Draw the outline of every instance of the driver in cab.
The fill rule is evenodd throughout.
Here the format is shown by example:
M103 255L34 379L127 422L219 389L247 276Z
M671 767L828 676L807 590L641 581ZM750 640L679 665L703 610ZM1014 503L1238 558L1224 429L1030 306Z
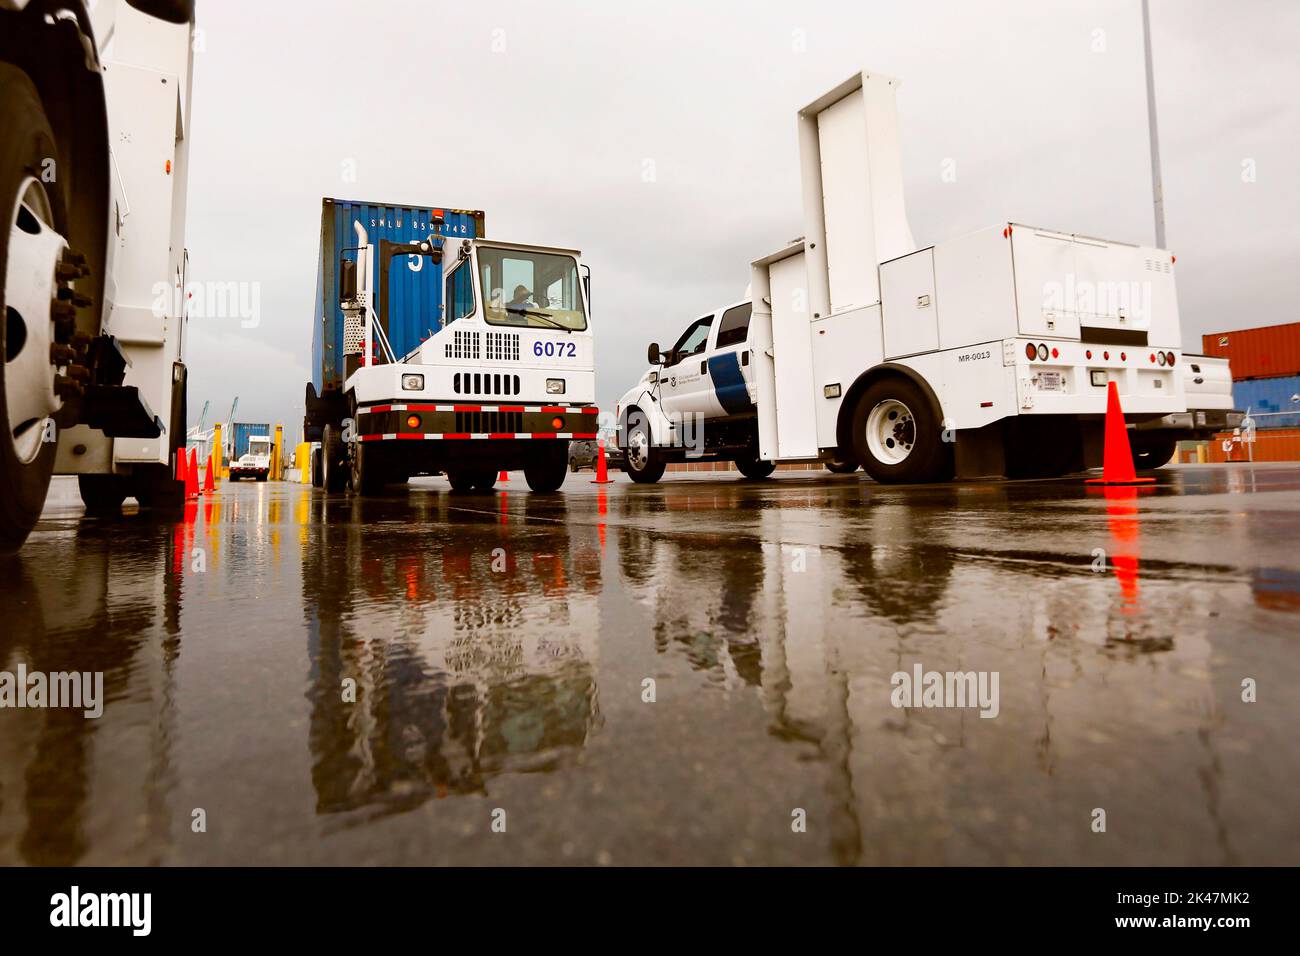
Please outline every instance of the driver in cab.
M524 325L528 324L526 313L531 310L537 310L537 304L531 300L532 293L523 284L516 286L511 299L504 307L514 321Z

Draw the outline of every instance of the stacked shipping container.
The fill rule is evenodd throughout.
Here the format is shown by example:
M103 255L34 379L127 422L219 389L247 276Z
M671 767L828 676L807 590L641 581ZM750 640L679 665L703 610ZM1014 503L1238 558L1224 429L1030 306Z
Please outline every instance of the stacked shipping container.
M1202 337L1204 354L1229 359L1234 381L1239 381L1300 375L1300 322L1279 325L1207 334Z
M1240 447L1224 452L1217 448L1211 448L1212 460L1244 460L1247 456L1256 461L1300 459L1300 397L1300 322L1207 334L1203 336L1203 350L1207 355L1228 358L1233 379L1234 407L1249 411L1257 430L1255 446L1248 451Z
M379 239L414 244L432 235L451 240L484 236L484 212L443 207L422 207L326 198L322 200L320 243L313 335L313 383L318 395L341 388L343 380L344 317L338 301L338 263L340 258L356 259L354 223L359 222L366 229L369 241L378 247ZM427 259L415 256L372 277L374 281L386 283L386 304L380 319L395 354L401 357L419 346L420 342L441 328L442 269Z

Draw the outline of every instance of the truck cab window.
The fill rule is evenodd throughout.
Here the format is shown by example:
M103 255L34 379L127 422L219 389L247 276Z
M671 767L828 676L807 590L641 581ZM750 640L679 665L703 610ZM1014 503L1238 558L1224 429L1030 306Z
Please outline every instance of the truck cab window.
M474 297L471 271L464 261L446 278L446 289L443 326L472 314L474 310Z
M717 338L716 347L720 348L729 346L745 344L752 311L752 303L746 303L727 310L723 313Z
M683 334L673 348L669 356L670 360L669 365L676 365L685 358L703 352L706 346L709 333L713 319L711 315L702 318L693 323Z
M576 261L572 256L531 250L498 248L484 245L479 247L477 255L483 288L490 290L485 316L487 324L581 331L588 328Z

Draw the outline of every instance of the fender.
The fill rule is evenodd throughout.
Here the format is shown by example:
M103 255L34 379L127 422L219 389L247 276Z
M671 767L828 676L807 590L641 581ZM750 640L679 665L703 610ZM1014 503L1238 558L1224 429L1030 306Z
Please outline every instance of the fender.
M656 397L650 390L642 390L634 401L626 402L618 423L619 447L625 450L629 412L632 407L640 408L650 428L652 446L663 447L672 445L669 437L671 433L669 422Z
M852 448L852 422L855 409L862 394L874 383L885 377L896 376L907 378L918 386L927 398L932 411L940 423L945 421L941 404L927 380L911 368L897 363L887 362L873 367L860 375L849 388L839 408L836 430L836 438L839 449Z

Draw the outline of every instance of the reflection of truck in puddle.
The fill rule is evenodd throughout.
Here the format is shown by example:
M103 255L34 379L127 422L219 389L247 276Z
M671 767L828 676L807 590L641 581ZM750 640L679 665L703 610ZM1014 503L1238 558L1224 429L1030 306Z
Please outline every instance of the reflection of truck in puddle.
M369 809L382 813L405 811L433 797L483 792L490 777L503 773L547 771L571 760L600 723L596 683L599 582L583 572L598 543L576 539L596 530L553 525L505 553L497 551L507 531L497 522L472 518L439 504L426 531L394 538L360 534L356 526L323 525L304 544L304 607L308 615L312 680L310 689L312 770L319 814ZM380 634L365 624L377 601L397 607L398 628ZM355 702L345 701L340 689L348 679L355 681ZM554 596L557 589L569 597L563 602L537 600L538 595ZM456 525L454 539L446 537L445 525ZM392 606L383 609L384 618L392 620Z
M1124 804L1147 807L1140 849L1165 862L1226 859L1216 844L1216 817L1231 821L1257 800L1246 786L1226 789L1221 779L1251 767L1240 746L1253 715L1235 697L1252 648L1224 629L1216 607L1248 608L1250 596L1242 582L1189 590L1186 579L1204 570L1147 555L1140 591L1127 591L1111 561L1118 547L1109 521L1097 527L1107 566L1098 573L1086 548L1070 556L1051 550L1051 530L1007 542L988 536L1016 504L1013 485L931 489L921 509L881 498L850 523L837 526L827 515L842 514L848 492L822 487L777 508L753 509L753 495L736 486L710 485L673 498L690 517L690 531L647 534L662 516L658 506L631 504L615 540L621 577L633 603L646 609L661 673L674 677L687 668L729 701L712 730L724 735L744 726L752 699L761 702L771 735L820 781L823 804L803 804L827 824L822 845L839 864L1060 863L1076 823L1062 806L1097 806L1097 776L1142 761L1159 770L1122 781ZM918 665L935 672L999 672L1001 693L998 719L982 720L977 709L894 707L890 675ZM1092 844L1080 861L1116 862L1132 849ZM1196 847L1169 841L1165 818L1173 813L1178 827L1205 838ZM1173 811L1155 797L1171 778L1187 796ZM1237 850L1265 842L1240 830L1229 834ZM958 528L950 516L961 507L967 516Z

